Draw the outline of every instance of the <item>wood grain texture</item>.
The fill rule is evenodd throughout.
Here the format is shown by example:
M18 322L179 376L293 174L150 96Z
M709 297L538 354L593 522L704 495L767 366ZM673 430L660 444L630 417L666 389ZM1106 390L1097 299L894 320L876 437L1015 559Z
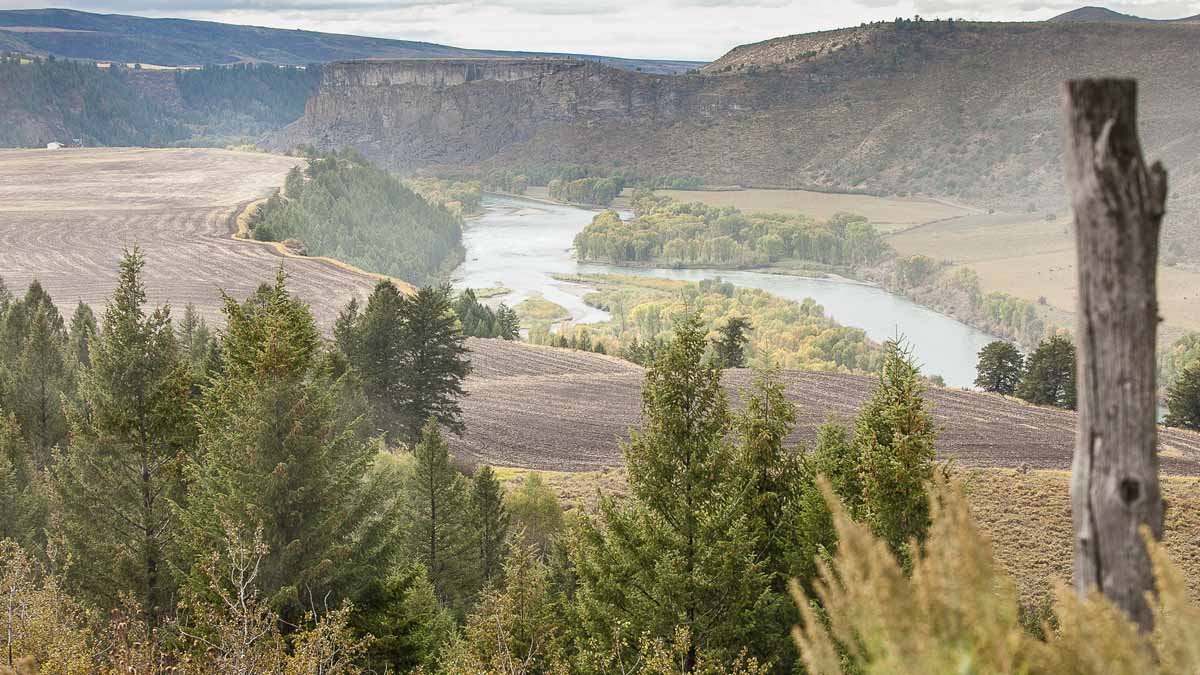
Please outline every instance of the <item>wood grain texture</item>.
M1147 631L1154 622L1145 596L1154 589L1153 573L1143 538L1144 527L1157 539L1162 538L1164 510L1159 483L1159 462L1156 446L1155 349L1158 314L1156 276L1160 231L1167 191L1166 174L1160 164L1146 167L1137 133L1136 81L1104 79L1069 81L1064 88L1067 183L1074 211L1078 264L1078 419L1072 481L1072 496L1077 590L1083 595L1097 588Z

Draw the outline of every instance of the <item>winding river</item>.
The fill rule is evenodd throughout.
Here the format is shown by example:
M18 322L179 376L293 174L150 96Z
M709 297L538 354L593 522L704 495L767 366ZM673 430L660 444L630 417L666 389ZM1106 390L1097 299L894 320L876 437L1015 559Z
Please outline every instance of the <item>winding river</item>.
M554 274L607 273L656 277L694 281L718 276L739 286L758 288L795 301L813 297L838 323L863 329L872 340L882 341L899 334L907 337L925 373L941 375L949 386L968 387L973 383L978 350L995 338L956 320L913 303L873 285L844 279L814 279L746 271L654 268L648 269L577 263L570 250L574 237L596 214L585 209L512 197L486 196L484 215L467 221L463 234L467 260L453 273L454 285L461 288L508 287L512 292L501 299L512 306L537 293L568 310L576 323L593 323L608 320L608 313L584 304L583 296L590 288L553 279Z

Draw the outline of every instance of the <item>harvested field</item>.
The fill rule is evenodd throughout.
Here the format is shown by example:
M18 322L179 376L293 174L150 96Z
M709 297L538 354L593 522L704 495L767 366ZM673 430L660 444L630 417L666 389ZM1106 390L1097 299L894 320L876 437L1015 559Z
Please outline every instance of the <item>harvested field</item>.
M263 282L272 280L281 263L290 276L289 287L311 305L321 327L328 330L339 309L353 296L366 297L375 279L317 259L284 258L268 244L230 239L239 206L267 195L283 182L286 172L301 160L282 156L203 149L99 149L0 150L0 273L11 290L18 293L36 277L66 314L79 299L100 310L116 284L117 266L124 248L137 244L147 255L145 282L151 303L170 303L176 309L191 301L209 321L220 321L221 290L242 299Z
M463 401L467 431L452 447L461 458L495 465L561 471L586 471L622 465L619 443L638 422L642 369L614 358L582 352L485 340L475 341L477 373L468 380L468 397ZM1034 406L996 395L934 387L926 394L942 429L937 446L942 457L964 467L1027 467L1035 469L1069 469L1076 417L1073 412ZM871 376L785 370L781 375L790 397L799 404L799 423L793 442L811 442L819 425L831 416L849 422L877 384ZM1163 471L1174 474L1200 475L1200 434L1164 428L1160 436ZM734 392L750 385L753 375L751 370L728 371L725 383Z

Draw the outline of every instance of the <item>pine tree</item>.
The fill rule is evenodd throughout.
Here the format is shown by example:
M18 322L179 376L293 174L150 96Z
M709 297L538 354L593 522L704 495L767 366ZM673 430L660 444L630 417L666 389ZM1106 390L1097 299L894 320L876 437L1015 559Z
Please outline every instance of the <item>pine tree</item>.
M506 511L503 499L502 489L491 467L485 465L477 470L472 479L471 488L471 504L473 512L472 516L478 532L479 546L480 578L484 584L497 580L501 573L506 550L509 527L509 515Z
M70 350L75 363L87 368L91 365L90 349L98 331L96 320L90 306L80 301L73 313L70 325Z
M719 336L713 343L717 363L723 368L743 368L746 362L745 348L749 339L747 333L752 327L748 318L735 316L728 319L718 330Z
M404 492L406 499L404 522L409 558L423 565L439 599L457 609L462 609L477 584L477 533L471 521L471 507L466 478L451 465L447 446L436 419L430 418L424 426L420 440L413 448L415 466Z
M282 268L272 286L261 289L244 304L225 298L226 327L221 337L223 371L204 392L199 414L200 446L196 459L188 463L189 488L182 515L185 531L179 541L189 561L198 559L221 543L223 519L248 532L261 525L268 552L258 584L277 612L294 624L311 604L329 602L331 607L352 596L375 576L392 555L393 507L382 480L369 472L375 454L341 408L343 381L331 378L329 360L324 358L322 340L307 305L288 293Z
M444 286L439 288L425 287L404 300L402 307L403 322L400 340L403 370L398 397L399 421L405 440L415 442L421 435L422 427L431 416L436 418L439 424L457 435L464 430L461 408L458 401L464 394L463 381L469 372L470 366L463 334L450 304L450 289Z
M1169 426L1200 430L1200 360L1185 368L1177 380L1169 386L1167 401L1167 412L1165 423Z
M365 311L356 319L357 305L352 302L339 319L337 339L347 357L355 367L362 381L364 394L371 405L373 428L386 432L392 438L404 436L403 418L406 392L400 383L407 376L403 350L405 299L393 283L385 280L377 284L368 301Z
M44 549L48 510L44 486L43 474L37 471L31 459L29 451L15 418L0 408L0 540L9 539L19 542L27 551Z
M1020 381L1024 362L1022 355L1014 344L1002 340L996 340L983 347L978 354L977 377L974 384L984 391L1009 395L1014 394Z
M143 278L144 256L135 248L121 260L118 285L105 310L102 330L90 349L92 366L83 376L80 386L81 410L71 413L72 448L54 479L61 509L58 535L67 546L66 570L69 581L96 605L109 609L119 606L121 593L131 593L141 606L147 627L153 630L170 611L171 587L168 550L175 527L170 500L181 497L180 461L193 447L195 433L188 403L188 373L178 354L168 307L160 307L147 314Z
M937 429L923 399L924 386L919 375L919 370L908 351L896 341L889 341L885 346L886 353L877 388L858 416L853 440L860 465L863 500L862 516L880 538L886 541L902 559L906 559L909 539L923 540L929 526L929 507L925 486L932 480L936 455L934 445Z
M1068 337L1061 335L1056 335L1041 342L1035 351L1026 359L1024 372L1016 393L1021 398L1032 403L1074 409L1076 405L1076 348Z
M35 304L28 317L23 344L8 378L5 397L18 420L33 453L35 463L40 470L49 466L52 449L67 441L67 424L63 409L63 398L72 394L74 389L73 374L66 352L66 335L62 328L62 321L53 305Z
M497 320L498 326L497 337L506 340L514 341L520 339L520 318L515 310L502 303L497 310Z
M455 633L456 623L453 615L439 600L423 566L411 565L374 579L356 601L355 626L361 634L374 636L367 653L366 664L374 672L388 672L405 673L421 667L432 673L442 648Z
M696 670L700 645L733 653L753 639L759 627L759 601L769 590L769 579L757 554L753 528L744 510L731 449L724 439L730 420L718 369L703 363L707 344L699 319L693 315L679 322L673 343L648 370L642 396L642 428L632 433L624 451L629 477L630 496L621 504L607 498L601 504L598 521L585 521L572 548L580 586L577 595L583 625L579 629L593 636L613 636L619 621L628 633L672 642L678 629L686 629L692 638L680 665L686 674Z

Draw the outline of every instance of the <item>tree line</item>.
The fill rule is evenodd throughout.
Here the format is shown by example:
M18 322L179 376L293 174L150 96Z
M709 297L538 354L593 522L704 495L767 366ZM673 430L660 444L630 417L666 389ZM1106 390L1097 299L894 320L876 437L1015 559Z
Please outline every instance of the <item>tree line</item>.
M823 223L806 217L759 213L746 214L732 207L709 206L701 203L683 203L641 190L634 197L634 219L625 222L613 211L602 212L576 236L574 243L579 259L620 264L691 265L715 265L733 267L751 267L764 266L785 259L793 259L837 267L852 267L871 264L890 254L891 249L865 217L841 213Z
M429 203L390 174L376 167L352 150L309 155L306 169L295 167L286 176L284 189L274 195L252 216L249 226L254 238L266 241L281 241L306 254L329 256L372 271L400 278L418 285L440 281L461 261L463 254L461 217L442 206Z

